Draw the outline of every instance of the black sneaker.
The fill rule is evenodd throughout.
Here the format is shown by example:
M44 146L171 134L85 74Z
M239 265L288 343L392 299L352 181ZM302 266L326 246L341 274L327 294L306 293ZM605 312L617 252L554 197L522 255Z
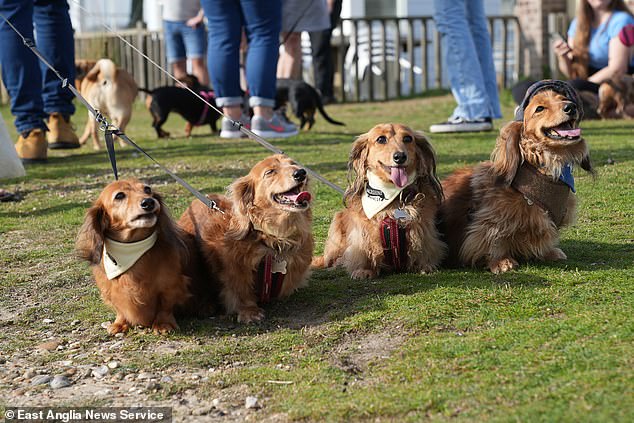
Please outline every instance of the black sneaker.
M493 129L492 118L486 118L474 120L468 120L459 117L442 123L431 125L430 130L431 133L447 133L472 132L489 131Z

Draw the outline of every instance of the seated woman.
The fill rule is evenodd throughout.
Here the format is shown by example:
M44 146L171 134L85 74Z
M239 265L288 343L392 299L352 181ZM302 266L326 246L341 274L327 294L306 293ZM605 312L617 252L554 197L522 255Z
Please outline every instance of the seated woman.
M577 17L571 22L568 32L568 41L561 39L554 41L553 48L558 60L559 69L566 76L571 79L570 83L579 91L585 91L592 94L590 98L582 93L582 99L592 102L592 96L596 97L600 83L627 73L634 73L634 58L631 57L629 49L619 38L619 33L629 24L634 24L634 18L622 0L582 0L578 2ZM525 81L513 87L513 96L519 104L523 98L530 81Z

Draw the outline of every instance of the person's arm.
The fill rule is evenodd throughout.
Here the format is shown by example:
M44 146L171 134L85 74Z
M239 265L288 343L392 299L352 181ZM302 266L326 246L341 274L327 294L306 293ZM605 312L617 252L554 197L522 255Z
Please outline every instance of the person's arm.
M572 46L562 39L559 39L553 42L553 50L557 56L559 69L566 77L570 77L571 73L572 65L573 53ZM569 41L572 43L572 40Z
M620 41L618 37L614 37L609 41L608 61L608 65L595 73L588 78L589 81L598 84L610 79L626 73L628 68L629 54L629 49Z
M195 16L191 18L186 21L186 24L188 27L195 28L203 22L204 16L204 12L202 8L201 8L196 16Z

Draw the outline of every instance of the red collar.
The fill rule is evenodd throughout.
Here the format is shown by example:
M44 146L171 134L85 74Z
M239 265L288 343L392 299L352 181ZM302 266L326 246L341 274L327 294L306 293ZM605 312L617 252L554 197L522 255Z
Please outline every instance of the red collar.
M285 275L284 273L272 272L273 255L267 254L263 259L258 268L255 283L256 292L261 304L266 304L273 298L277 298L281 291Z
M380 222L380 230L381 240L384 252L384 262L396 271L401 271L405 269L407 258L406 252L407 250L407 237L406 228L398 224L397 220L390 217L387 217Z

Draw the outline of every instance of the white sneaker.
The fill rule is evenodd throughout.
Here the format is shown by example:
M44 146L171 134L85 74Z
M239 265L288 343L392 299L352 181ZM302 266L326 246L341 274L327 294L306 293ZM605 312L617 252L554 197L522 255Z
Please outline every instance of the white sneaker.
M486 118L474 120L467 120L463 118L456 118L442 123L431 125L430 130L431 133L447 133L472 132L489 131L493 129L492 118Z

